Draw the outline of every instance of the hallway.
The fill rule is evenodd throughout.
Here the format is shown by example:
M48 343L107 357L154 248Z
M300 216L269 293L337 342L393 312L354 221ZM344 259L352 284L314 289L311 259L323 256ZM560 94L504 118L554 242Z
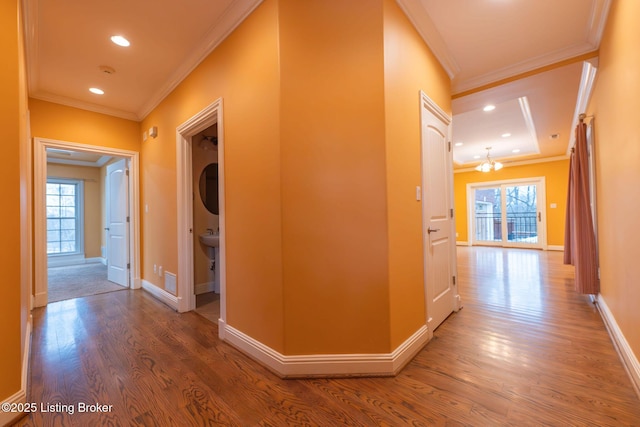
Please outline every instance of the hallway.
M78 408L78 403L113 405L110 413L35 413L19 422L18 426L75 425L242 425L376 426L381 425L471 425L619 426L640 424L640 404L595 307L572 290L572 268L562 265L562 252L459 247L458 252L459 285L464 308L442 324L429 344L394 378L283 380L217 339L217 326L195 313L177 314L143 291L122 291L51 304L46 308L34 310L34 322L29 401L44 404L62 403Z

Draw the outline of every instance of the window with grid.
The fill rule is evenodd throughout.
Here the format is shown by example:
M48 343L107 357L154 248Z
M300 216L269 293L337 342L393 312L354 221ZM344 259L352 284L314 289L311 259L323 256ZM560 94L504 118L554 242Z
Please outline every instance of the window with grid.
M47 254L56 255L76 254L81 252L82 218L82 181L70 180L58 180L48 179L46 187L47 238Z

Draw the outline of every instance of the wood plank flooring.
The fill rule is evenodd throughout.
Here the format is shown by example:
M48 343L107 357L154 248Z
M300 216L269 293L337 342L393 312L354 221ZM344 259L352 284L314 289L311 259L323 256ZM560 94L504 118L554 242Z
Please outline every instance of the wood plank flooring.
M19 421L17 426L212 426L217 425L260 426L640 426L640 404L594 305L585 297L573 293L573 269L562 265L561 253L487 248L458 248L459 285L464 308L441 324L432 340L400 374L392 378L282 380L217 338L217 326L195 313L177 314L143 291L125 291L60 302L35 310L29 400L39 405L61 403L74 406L75 414L38 411ZM79 403L112 405L112 411L103 413L78 413Z

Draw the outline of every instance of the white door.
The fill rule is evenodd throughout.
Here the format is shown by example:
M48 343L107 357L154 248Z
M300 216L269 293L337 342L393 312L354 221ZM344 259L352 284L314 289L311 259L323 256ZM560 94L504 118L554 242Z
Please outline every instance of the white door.
M129 232L128 213L128 173L126 160L124 159L107 166L106 186L107 254L108 280L121 285L128 287L128 270L129 256L128 251L129 247L128 236Z
M430 335L457 307L458 298L454 283L455 269L455 246L452 201L452 156L450 144L450 118L423 94L421 111L422 131L422 195L425 279L427 306L427 325Z

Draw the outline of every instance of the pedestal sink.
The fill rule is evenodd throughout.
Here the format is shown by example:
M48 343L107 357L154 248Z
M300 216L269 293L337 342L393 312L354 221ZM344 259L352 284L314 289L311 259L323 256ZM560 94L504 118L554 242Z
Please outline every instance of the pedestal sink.
M218 231L213 233L204 233L199 235L199 239L201 243L208 247L215 248L219 246L219 235Z

